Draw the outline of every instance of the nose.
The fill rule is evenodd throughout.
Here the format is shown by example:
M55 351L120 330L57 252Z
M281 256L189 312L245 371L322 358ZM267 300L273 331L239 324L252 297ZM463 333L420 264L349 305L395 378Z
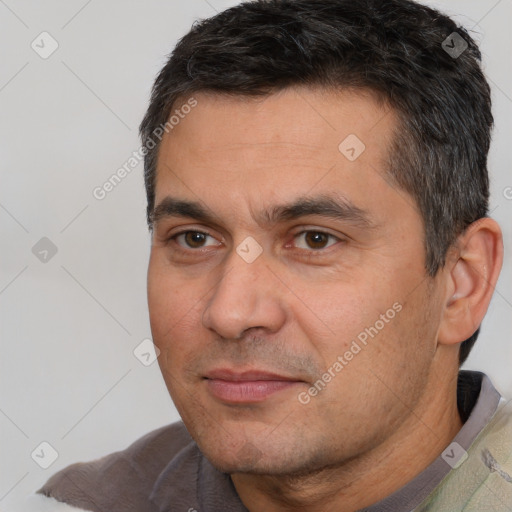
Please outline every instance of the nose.
M207 328L214 331L224 339L240 339L247 330L253 328L261 329L265 332L273 333L278 331L286 321L286 310L282 296L283 292L281 284L267 266L266 259L264 253L251 263L247 262L234 251L226 262L225 270L213 289L212 296L207 300L202 319L203 325Z

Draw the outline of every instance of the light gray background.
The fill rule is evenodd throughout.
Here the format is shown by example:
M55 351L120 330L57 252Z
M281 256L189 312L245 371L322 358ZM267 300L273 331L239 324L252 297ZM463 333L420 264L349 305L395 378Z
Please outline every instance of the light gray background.
M124 447L143 434L178 418L156 364L146 367L135 358L133 351L144 338L150 338L145 285L149 249L141 163L102 202L93 197L92 190L106 181L139 147L137 128L145 110L152 81L174 45L196 19L208 17L238 1L219 0L161 1L45 1L43 6L27 0L0 0L0 41L3 55L0 70L0 223L1 227L0 310L1 319L0 398L0 509L7 510L14 501L38 488L51 474L72 462L91 459ZM510 143L512 131L512 66L510 61L512 1L459 0L447 2L427 2L456 16L481 43L487 75L492 85L496 126L490 161L492 180L491 210L505 231L506 263L480 337L467 367L486 371L503 394L512 398L512 346L511 235L512 201L504 196L512 185ZM30 456L43 440L53 445L59 456L49 469L41 469ZM56 52L44 60L31 47L31 42L45 30L60 44ZM44 264L32 252L32 248L42 237L48 237L57 247L58 253Z

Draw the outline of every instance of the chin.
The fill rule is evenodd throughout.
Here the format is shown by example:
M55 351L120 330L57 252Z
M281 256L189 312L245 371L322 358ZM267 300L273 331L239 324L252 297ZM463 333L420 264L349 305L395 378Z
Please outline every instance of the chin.
M303 444L299 442L289 443L290 439L286 443L277 441L272 443L244 441L240 442L223 444L218 438L209 440L204 439L198 443L200 450L215 468L224 473L232 474L239 473L281 476L300 476L318 472L332 464L329 454L332 458L332 451L319 450L316 454L305 450Z

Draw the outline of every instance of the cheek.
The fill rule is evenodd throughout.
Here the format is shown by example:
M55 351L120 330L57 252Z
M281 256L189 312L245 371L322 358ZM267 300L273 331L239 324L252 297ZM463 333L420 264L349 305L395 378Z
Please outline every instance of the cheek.
M300 300L293 303L293 316L300 329L315 346L317 351L322 354L325 364L329 363L328 359L335 358L343 353L357 336L380 319L379 315L392 306L393 302L379 290L370 282L368 283L361 276L353 281L334 281L313 284L309 282L307 286L297 287L293 291Z
M431 315L426 311L423 296L425 287L419 286L415 293L410 293L410 280L405 276L400 277L389 268L388 272L364 275L360 273L349 281L318 284L312 287L304 288L297 293L307 307L299 305L294 309L294 317L300 327L312 344L325 368L331 367L336 361L338 357L346 355L345 361L354 369L362 370L368 367L398 368L402 371L405 364L430 351L432 334L431 323Z
M183 280L167 272L160 272L150 267L148 274L148 303L151 328L154 342L161 350L171 350L176 346L189 346L190 342L182 343L186 338L197 339L197 332L201 328L202 300L203 293L194 286L193 282Z

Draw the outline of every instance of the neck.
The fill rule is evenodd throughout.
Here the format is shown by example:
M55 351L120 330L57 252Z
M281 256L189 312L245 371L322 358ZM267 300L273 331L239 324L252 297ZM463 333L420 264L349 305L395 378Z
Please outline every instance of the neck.
M457 376L448 381L445 376L443 387L439 387L439 375L432 375L423 397L392 436L379 445L353 459L342 461L334 467L324 468L314 473L290 475L231 474L232 480L243 503L250 512L279 512L297 510L308 512L335 510L342 512L354 512L377 502L404 486L433 462L453 439L463 425L458 413L456 397Z

